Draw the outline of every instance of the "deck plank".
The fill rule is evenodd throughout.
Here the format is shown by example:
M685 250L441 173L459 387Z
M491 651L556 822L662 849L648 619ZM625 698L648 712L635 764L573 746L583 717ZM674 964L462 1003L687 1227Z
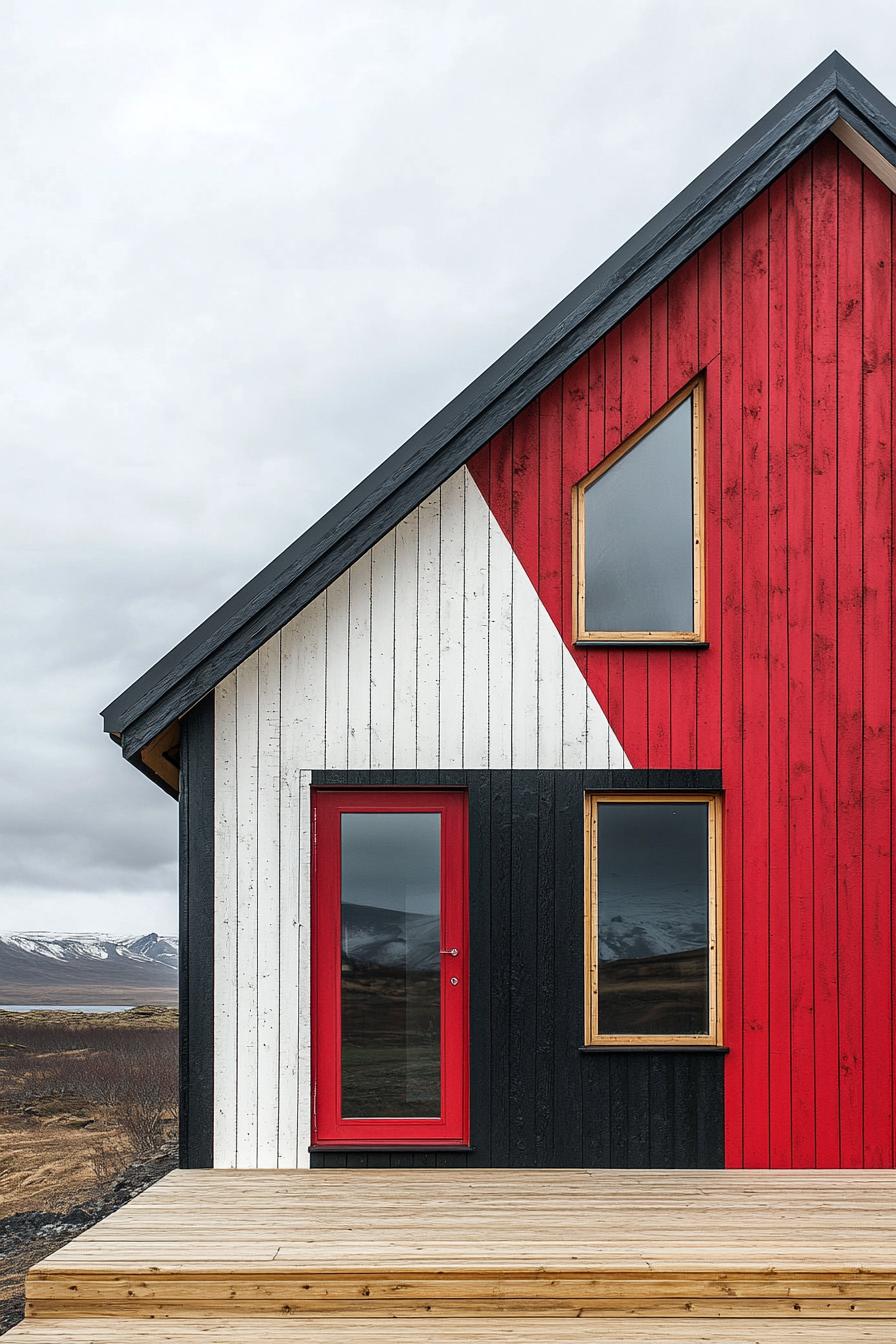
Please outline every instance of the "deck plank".
M267 1316L234 1319L225 1317L200 1320L138 1320L127 1323L128 1344L189 1344L220 1340L221 1344L255 1344L290 1340L292 1344L891 1344L892 1324L886 1321L824 1320L736 1320L630 1319L529 1318L427 1319L279 1319ZM26 1321L7 1336L17 1344L119 1344L123 1337L120 1319L84 1318L67 1321Z
M896 1172L429 1170L407 1169L315 1171L177 1171L29 1271L27 1286L28 1315L36 1318L99 1315L244 1315L287 1313L404 1315L587 1314L754 1318L785 1316L896 1317Z

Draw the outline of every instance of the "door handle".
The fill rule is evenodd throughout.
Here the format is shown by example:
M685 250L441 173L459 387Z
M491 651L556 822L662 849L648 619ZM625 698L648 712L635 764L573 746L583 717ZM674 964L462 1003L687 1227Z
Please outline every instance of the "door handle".
M459 953L458 949L456 947L448 949L439 949L440 956L446 956L457 957Z

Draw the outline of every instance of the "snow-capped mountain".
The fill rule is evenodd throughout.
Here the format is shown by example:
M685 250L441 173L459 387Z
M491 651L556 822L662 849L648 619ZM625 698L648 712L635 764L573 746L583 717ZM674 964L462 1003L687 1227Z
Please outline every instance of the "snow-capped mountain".
M342 948L344 960L368 971L411 971L419 974L439 970L439 919L431 916L412 914L366 905L348 903L342 907Z
M665 918L660 914L650 919L633 919L617 913L601 921L599 931L599 951L601 960L605 962L620 960L652 958L671 955L707 947L707 930L705 920L682 920L680 913L674 912Z
M151 933L132 937L116 938L110 935L97 933L65 933L29 931L18 933L0 933L0 944L7 944L26 952L63 961L76 961L84 957L102 960L119 957L130 960L159 962L176 968L178 952L176 937Z
M177 937L152 933L119 938L103 933L65 933L38 931L0 933L0 1003L74 1003L113 1002L176 1003L178 952Z

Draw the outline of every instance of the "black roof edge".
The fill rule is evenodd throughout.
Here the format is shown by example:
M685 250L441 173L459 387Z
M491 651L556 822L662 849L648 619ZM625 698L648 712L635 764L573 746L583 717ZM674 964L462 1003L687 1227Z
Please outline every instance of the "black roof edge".
M301 536L103 711L105 731L121 735L124 755L131 759L173 720L185 712L432 492L519 411L822 135L841 118L891 164L896 166L896 107L835 51L512 347Z

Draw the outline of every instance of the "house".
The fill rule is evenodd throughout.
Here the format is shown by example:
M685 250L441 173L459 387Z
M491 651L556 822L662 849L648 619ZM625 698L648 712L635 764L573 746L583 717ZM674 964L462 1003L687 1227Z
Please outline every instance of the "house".
M104 711L105 728L131 763L180 800L183 1163L195 1167L355 1166L885 1168L894 1166L894 743L893 398L896 109L836 53L392 457Z

